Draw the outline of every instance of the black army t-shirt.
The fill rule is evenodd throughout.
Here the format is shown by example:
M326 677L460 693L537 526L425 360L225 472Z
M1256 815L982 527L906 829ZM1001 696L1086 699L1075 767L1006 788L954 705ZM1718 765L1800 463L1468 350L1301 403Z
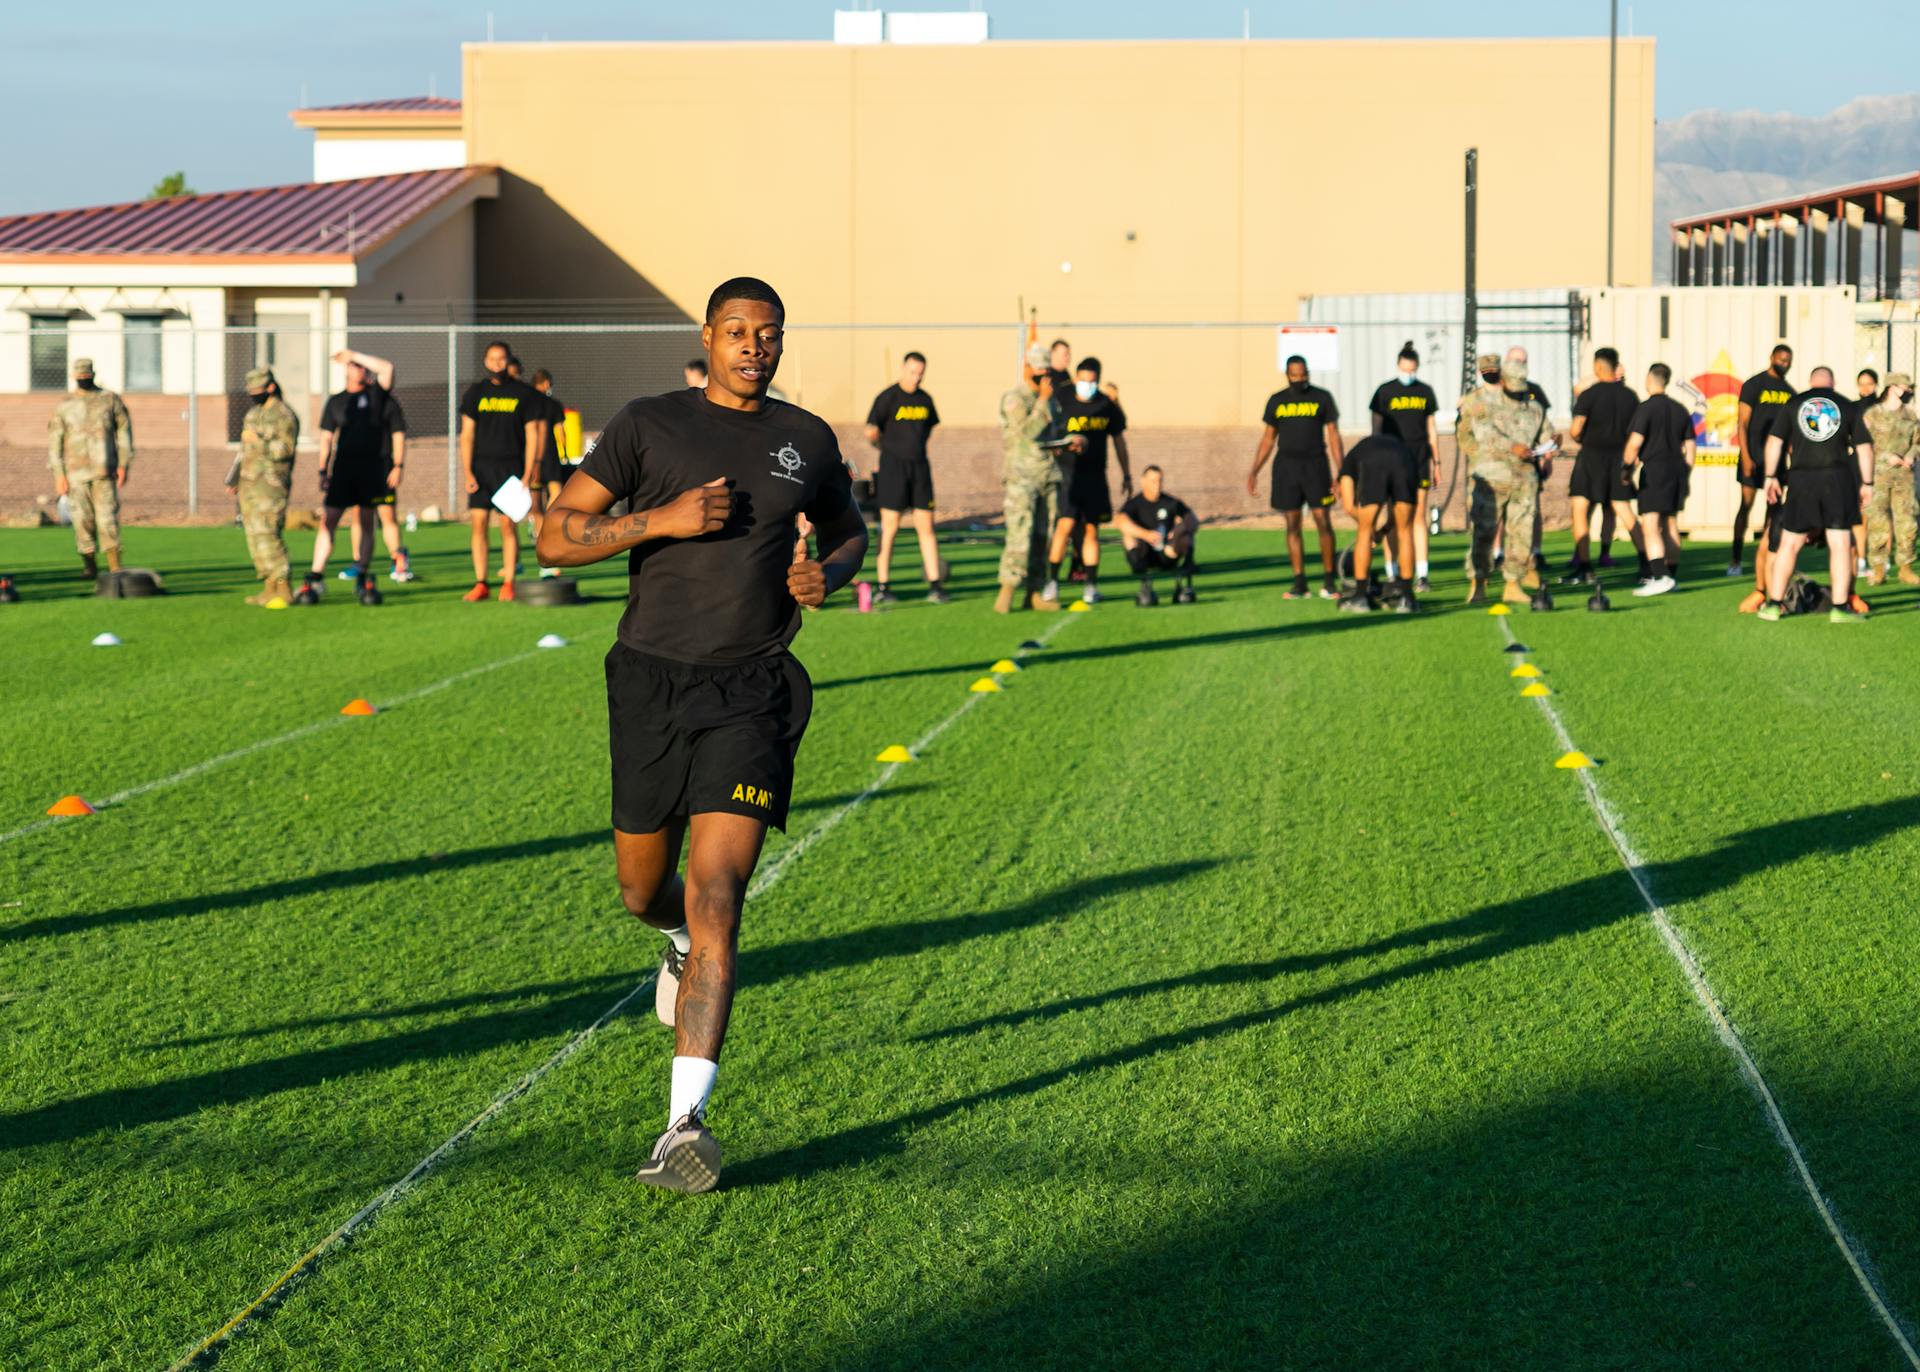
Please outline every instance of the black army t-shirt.
M1693 438L1692 416L1685 406L1663 393L1650 396L1638 405L1632 418L1628 434L1643 438L1638 460L1644 464L1681 461L1684 457L1683 445Z
M476 469L506 470L517 475L526 463L526 426L545 417L547 400L530 386L509 377L496 382L485 380L472 384L461 399L460 414L474 422L473 458Z
M580 468L638 511L661 507L685 491L721 477L731 480L734 504L727 526L700 538L647 541L629 553L629 602L617 629L620 642L635 650L687 663L726 664L781 654L799 630L800 608L786 588L796 540L795 516L804 513L816 525L842 517L851 504L851 481L831 427L810 413L783 401L766 400L761 411L739 411L714 404L698 389L688 388L630 402L607 425Z
M932 396L922 389L909 392L896 384L879 393L870 408L866 423L879 429L881 434L879 449L883 458L925 460L931 430L941 422Z
M391 465L392 435L407 431L403 409L391 394L376 384L369 384L357 392L343 391L330 396L323 408L319 426L322 431L336 434L334 460L350 469L371 469Z
M1090 480L1096 473L1103 481L1107 464L1109 439L1125 431L1127 422L1123 409L1108 396L1097 389L1091 399L1081 400L1070 387L1064 397L1056 396L1055 401L1059 416L1059 430L1064 436L1081 435L1087 440L1085 450L1072 455L1075 474L1085 472Z
M536 390L535 394L539 397L540 407L535 413L537 418L544 419L549 425L544 452L547 460L554 463L561 462L561 433L565 420L565 405L550 392L543 393Z
M1191 513L1190 506L1164 490L1158 500L1149 502L1143 494L1135 493L1121 507L1120 512L1135 524L1150 531L1170 531L1183 522Z
M1617 381L1596 382L1587 387L1576 400L1573 413L1576 418L1584 417L1586 422L1579 441L1582 449L1596 454L1617 455L1624 450L1638 404L1638 395L1623 382Z
M1368 409L1383 419L1383 428L1391 429L1418 459L1431 456L1428 441L1428 420L1437 414L1437 395L1427 383L1417 380L1411 383L1391 381L1382 384L1373 395Z
M1293 459L1326 458L1325 426L1338 420L1337 405L1329 392L1309 384L1301 387L1289 386L1270 397L1263 411L1262 422L1277 431L1276 452L1279 457Z
M1789 464L1794 472L1842 469L1850 463L1852 448L1872 441L1859 406L1830 388L1819 387L1797 394L1775 411L1770 435L1780 437L1786 445L1786 456L1775 476L1784 475ZM1764 440L1757 457L1764 476Z
M1794 396L1791 384L1768 369L1749 378L1743 385L1738 396L1739 403L1750 407L1751 411L1747 434L1749 451L1757 475L1764 474L1764 453L1765 441L1781 411Z
M1389 467L1394 464L1405 464L1410 470L1412 466L1412 450L1391 430L1383 430L1380 434L1369 436L1345 451L1339 472L1339 478L1361 481L1363 468Z

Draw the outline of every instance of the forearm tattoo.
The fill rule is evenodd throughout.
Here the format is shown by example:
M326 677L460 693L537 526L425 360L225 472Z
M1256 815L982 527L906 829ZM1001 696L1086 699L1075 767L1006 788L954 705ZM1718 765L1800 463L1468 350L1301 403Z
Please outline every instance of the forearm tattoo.
M603 547L644 536L648 526L648 513L639 511L620 518L569 510L562 519L562 531L569 542L581 547Z

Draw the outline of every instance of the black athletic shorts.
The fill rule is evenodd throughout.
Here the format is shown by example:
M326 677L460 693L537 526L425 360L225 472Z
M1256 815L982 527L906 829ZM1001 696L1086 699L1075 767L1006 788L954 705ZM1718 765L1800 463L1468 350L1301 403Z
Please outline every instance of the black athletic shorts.
M1779 507L1777 528L1794 534L1808 534L1816 530L1842 530L1850 528L1858 516L1858 496L1855 476L1846 467L1790 471L1784 498Z
M395 504L395 493L386 483L391 467L387 462L372 463L343 461L336 457L329 473L323 504L333 508L350 508L359 506L390 505Z
M1113 517L1110 491L1103 471L1098 474L1098 479L1071 479L1061 489L1058 518L1084 524L1102 524L1110 522Z
M1661 460L1651 463L1639 463L1639 483L1636 496L1638 513L1642 514L1673 515L1678 513L1686 502L1688 468L1682 460Z
M542 457L539 469L539 479L543 486L564 483L570 473L570 469L563 464L557 455L549 449Z
M1736 469L1737 484L1742 487L1757 490L1764 490L1766 479L1762 455L1755 453L1752 476L1741 474L1737 464Z
M492 497L508 480L522 475L523 468L517 464L491 464L476 458L473 465L473 471L477 484L477 489L469 495L469 510L493 510Z
M786 654L720 666L701 666L655 657L616 643L605 659L609 712L613 828L626 833L645 834L698 813L723 812L747 816L785 830L797 750L810 718L813 684L797 660Z
M879 509L903 512L918 509L930 510L934 508L933 484L929 459L923 458L903 458L882 454L874 484Z
M1432 485L1434 457L1431 450L1423 449L1415 454L1414 463L1414 472L1417 490L1430 490Z
M1292 457L1282 455L1275 459L1273 465L1270 507L1278 511L1289 512L1307 507L1326 508L1333 504L1334 498L1327 460L1322 456Z
M1192 564L1194 544L1190 543L1181 550L1170 549L1158 550L1145 541L1138 541L1124 550L1129 567L1134 574L1143 576L1155 571L1190 568Z
M1608 452L1583 448L1575 458L1569 489L1569 498L1583 498L1594 504L1604 504L1614 501L1632 501L1635 491L1626 478L1623 452Z
M1400 504L1412 505L1416 502L1417 480L1417 462L1380 453L1372 453L1361 460L1355 480L1355 503L1361 507Z

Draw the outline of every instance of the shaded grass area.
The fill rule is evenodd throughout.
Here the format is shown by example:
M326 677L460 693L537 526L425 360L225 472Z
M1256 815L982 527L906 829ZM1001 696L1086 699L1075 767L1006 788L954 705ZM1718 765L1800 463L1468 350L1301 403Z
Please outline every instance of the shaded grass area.
M1452 606L1411 622L1280 601L1279 534L1219 534L1197 606L1083 614L749 908L741 996L712 1118L729 1156L728 1186L697 1202L636 1191L627 1178L664 1122L667 1031L632 1014L490 1127L222 1357L223 1366L1125 1366L1891 1366L1893 1356L1674 970L1531 704L1516 698L1494 622ZM0 1332L9 1363L161 1366L651 970L658 946L620 914L611 879L598 653L619 607L460 606L454 577L398 590L379 611L333 602L302 616L247 613L212 569L205 593L140 606L123 655L82 649L101 607L74 597L5 621L34 673L70 671L99 728L64 730L60 695L28 696L0 728L26 770L6 784L0 829L65 789L120 788L337 709L342 694L394 693L521 649L552 627L576 640L386 715L343 725L1 849L1 1028L10 1046L0 1124L0 1282L17 1314ZM1907 907L1862 899L1860 869L1899 870L1920 794L1889 762L1781 787L1770 759L1907 718L1895 618L1857 633L1733 617L1739 588L1706 579L1612 617L1516 618L1650 866L1807 1138L1812 1162L1899 1292L1920 1252L1898 1183L1915 1162ZM952 541L957 604L811 615L797 648L821 688L802 759L795 836L866 788L880 747L916 738L964 699L967 683L1041 624L987 612L994 546ZM177 562L214 568L239 551L237 533L141 530ZM205 717L251 671L274 710ZM1855 700L1822 683L1839 654L1882 687ZM1758 681L1831 710L1754 714ZM459 570L459 531L429 531L415 543Z

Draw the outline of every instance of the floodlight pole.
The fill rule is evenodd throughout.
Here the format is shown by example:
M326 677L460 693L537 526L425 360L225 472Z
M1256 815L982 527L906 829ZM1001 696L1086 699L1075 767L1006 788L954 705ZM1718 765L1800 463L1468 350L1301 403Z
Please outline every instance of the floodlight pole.
M1478 384L1476 361L1478 353L1477 328L1477 293L1476 280L1477 258L1477 148L1469 148L1465 154L1464 181L1464 238L1465 242L1462 380L1462 394L1469 392Z
M1614 285L1615 232L1615 176L1617 105L1618 0L1610 0L1609 91L1607 181L1606 285L1610 288Z

